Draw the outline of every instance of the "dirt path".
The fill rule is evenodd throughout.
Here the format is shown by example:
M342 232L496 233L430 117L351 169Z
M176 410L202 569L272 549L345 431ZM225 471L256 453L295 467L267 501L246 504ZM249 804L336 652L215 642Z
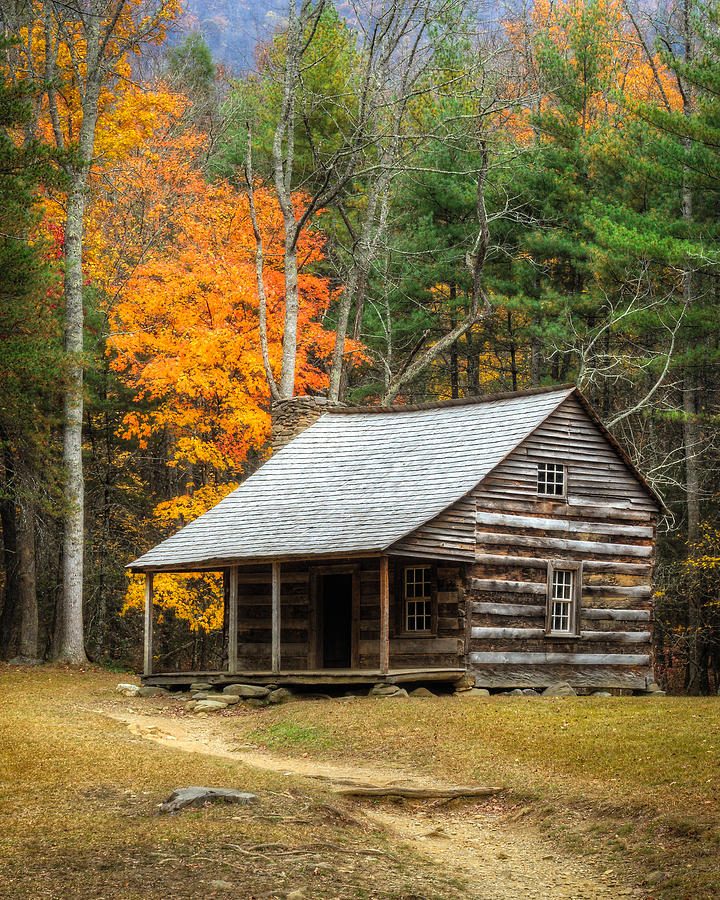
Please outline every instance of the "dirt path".
M504 821L500 810L494 812L486 807L418 804L414 809L386 804L362 806L364 816L391 833L418 853L451 870L467 882L467 896L473 900L615 900L634 894L612 870L599 874L581 859L564 853L529 827ZM395 785L428 786L427 778L420 779L393 767L348 766L266 753L251 749L232 749L207 719L179 719L103 709L96 711L125 724L134 735L185 751L233 759L251 767L332 782L367 782L380 786ZM436 781L435 786L448 786Z

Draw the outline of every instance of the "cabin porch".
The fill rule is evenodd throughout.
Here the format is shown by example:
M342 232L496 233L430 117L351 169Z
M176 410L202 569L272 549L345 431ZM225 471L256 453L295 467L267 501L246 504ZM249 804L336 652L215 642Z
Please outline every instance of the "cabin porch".
M400 684L456 683L465 673L465 668L447 668L443 669L429 669L393 670L383 673L379 670L325 670L311 671L307 670L271 672L239 672L232 675L226 671L192 672L169 672L141 676L143 684L171 689L185 690L194 682L208 683L219 688L238 683L246 684L286 686L308 688L315 686L322 687L369 687L377 683Z
M145 684L179 689L200 680L220 687L233 683L272 684L302 686L368 686L379 682L413 684L436 682L456 683L465 673L465 636L467 621L461 587L463 567L443 561L376 555L371 556L277 561L213 567L223 575L225 610L225 649L220 667L203 671L161 671L153 651L153 572L146 572L144 669L142 677ZM429 596L425 630L408 631L404 608L404 580L407 569L423 568Z

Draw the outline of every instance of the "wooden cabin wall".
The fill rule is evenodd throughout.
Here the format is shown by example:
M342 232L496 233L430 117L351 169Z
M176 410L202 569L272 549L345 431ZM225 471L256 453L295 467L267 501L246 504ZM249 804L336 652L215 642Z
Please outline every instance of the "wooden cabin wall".
M272 628L271 605L271 565L258 565L240 567L238 575L238 667L240 671L269 671L271 667L271 642ZM309 566L304 563L284 563L282 567L281 598L281 666L285 669L307 669L309 594Z
M390 560L390 599L391 603L390 642L390 668L455 668L464 666L466 622L462 586L465 573L465 566L440 561L433 567L433 576L436 593L437 611L437 631L434 635L411 636L403 633L404 603L402 578L405 565L421 565L424 560L415 558L399 558Z
M437 635L430 637L406 637L398 634L401 617L398 581L401 566L410 560L393 560L390 566L391 625L390 668L457 667L464 664L466 620L464 607L459 606L460 588L463 576L462 566L440 566L436 571L438 622ZM283 563L281 569L281 669L304 670L314 667L311 600L313 589L313 573L319 565L329 571L330 561ZM238 577L238 666L240 671L268 671L271 667L271 570L269 565L241 566ZM358 633L359 669L377 669L379 665L380 607L380 579L378 558L338 561L338 565L354 564L358 569L360 592Z
M651 660L652 605L651 599L657 505L628 470L579 403L571 397L473 492L476 505L476 560L470 571L469 595L472 602L472 622L468 661L477 674L477 684L489 687L541 687L555 680L566 680L578 688L644 688L653 678ZM580 638L545 635L548 564L549 560L583 562ZM536 496L537 465L541 460L566 464L567 497L557 501Z

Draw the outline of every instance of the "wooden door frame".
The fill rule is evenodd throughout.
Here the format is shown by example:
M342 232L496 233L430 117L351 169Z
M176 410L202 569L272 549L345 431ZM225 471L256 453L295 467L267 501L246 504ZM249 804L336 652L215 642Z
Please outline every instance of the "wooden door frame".
M350 669L359 669L360 659L360 604L361 600L360 563L350 564L334 564L314 565L310 567L310 595L308 625L308 668L318 670L324 670L323 646L324 640L322 614L322 577L326 575L351 574L351 649Z

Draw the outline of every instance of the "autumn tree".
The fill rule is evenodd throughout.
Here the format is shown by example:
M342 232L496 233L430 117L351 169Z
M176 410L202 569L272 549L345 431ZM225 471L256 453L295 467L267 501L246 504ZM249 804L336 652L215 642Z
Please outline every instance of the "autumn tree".
M64 156L63 167L68 183L64 231L64 252L65 350L69 361L64 404L63 451L66 514L63 556L63 624L59 657L74 664L85 661L83 620L84 494L82 448L83 403L83 240L88 182L94 159L97 125L104 108L112 105L112 92L118 88L127 69L127 55L148 42L162 40L165 25L178 11L177 0L96 0L77 6L47 1L26 3L3 0L0 9L6 28L18 38L24 51L23 65L33 77L42 76L46 89L44 110L55 143Z

